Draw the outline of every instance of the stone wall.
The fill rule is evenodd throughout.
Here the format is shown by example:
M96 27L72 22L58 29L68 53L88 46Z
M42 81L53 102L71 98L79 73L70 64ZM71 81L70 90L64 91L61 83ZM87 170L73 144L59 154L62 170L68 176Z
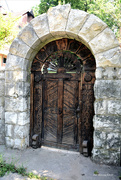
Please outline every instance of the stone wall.
M26 148L29 144L29 135L30 113L30 68L34 57L43 46L48 43L55 40L64 38L75 39L85 44L91 51L95 58L96 64L96 78L94 90L95 98L95 114L93 124L94 122L94 136L93 159L98 162L102 162L108 164L120 164L120 159L121 123L121 55L121 51L119 47L119 44L114 34L106 24L97 17L91 14L91 15L83 11L71 9L70 4L65 5L50 8L47 13L41 15L32 20L31 23L24 28L13 42L10 48L6 66L5 81L6 90L5 93L5 126L6 146L9 147L21 149Z
M6 135L5 140L7 148L8 147L22 149L28 146L29 146L29 136L30 110L30 103L28 98L30 95L30 76L28 79L28 73L25 68L26 68L25 63L22 58L17 58L17 56L13 56L9 54L8 57L8 64L6 64L5 79L5 131ZM9 64L9 62L10 61L13 63Z
M5 95L4 97L5 91L5 70L4 69L0 69L0 144L4 144L5 142L5 108L4 110L5 102Z
M95 93L95 99L96 97L95 106L95 116L93 120L93 125L95 130L94 133L94 143L93 154L93 158L95 161L110 164L120 164L120 152L121 132L121 68L115 67L108 67L104 68L97 68L96 72Z

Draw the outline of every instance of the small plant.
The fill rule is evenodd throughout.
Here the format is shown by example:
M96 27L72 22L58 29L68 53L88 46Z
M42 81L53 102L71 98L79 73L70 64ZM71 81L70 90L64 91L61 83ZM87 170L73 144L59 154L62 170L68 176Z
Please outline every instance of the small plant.
M15 166L13 161L9 164L10 163L6 163L3 159L3 157L0 153L0 177L3 177L6 173L9 174L10 172L15 173L17 173L23 176L26 176L30 178L31 180L33 178L41 180L49 180L47 177L41 177L31 172L27 173L26 170L27 169L23 167L23 164L21 167L17 167ZM52 177L50 180L53 180Z
M94 174L97 175L99 174L98 171L94 171Z
M121 180L121 175L120 173L119 179Z

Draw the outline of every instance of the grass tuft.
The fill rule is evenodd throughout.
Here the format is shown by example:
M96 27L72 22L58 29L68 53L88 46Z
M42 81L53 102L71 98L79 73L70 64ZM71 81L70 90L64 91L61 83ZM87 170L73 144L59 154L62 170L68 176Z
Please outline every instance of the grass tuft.
M23 165L20 167L16 167L14 163L15 162L7 163L5 162L7 161L3 160L3 157L0 153L0 177L3 177L6 173L9 174L10 172L15 173L17 173L23 176L26 176L30 178L31 180L33 178L41 180L50 180L48 179L53 180L52 178L42 177L39 176L31 172L27 173L26 170L27 169L23 167Z

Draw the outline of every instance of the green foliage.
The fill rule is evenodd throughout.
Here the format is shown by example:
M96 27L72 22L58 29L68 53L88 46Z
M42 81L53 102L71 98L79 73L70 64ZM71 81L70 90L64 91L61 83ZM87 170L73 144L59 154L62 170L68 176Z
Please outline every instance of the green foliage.
M9 174L10 172L15 173L17 173L23 176L26 176L30 178L31 180L33 178L41 180L50 180L48 179L53 180L52 178L42 177L39 176L31 172L27 173L26 170L27 169L23 167L23 165L19 167L16 167L14 162L13 161L10 163L6 163L3 159L3 157L0 153L0 177L3 177L6 173Z
M99 174L98 171L94 171L94 174L97 175Z
M121 25L121 0L110 1L108 0L94 0L96 1L90 4L89 5L88 13L92 13L94 14L107 24L114 32L119 39L120 34L119 32Z
M51 7L58 5L59 1L61 5L62 4L66 4L69 3L71 4L71 8L75 9L79 9L87 12L91 14L91 13L96 15L98 17L103 21L113 30L119 40L121 37L119 36L121 36L119 31L121 26L121 0L75 0L60 0L62 1L56 0L41 0L41 2L39 5L39 9L37 12L35 9L34 14L35 12L37 16L38 15L47 12L47 10Z
M11 13L7 15L2 15L0 12L0 49L3 49L6 45L10 45L13 40L17 35L18 33L18 29L16 25L16 21L17 22L19 18L17 16L17 18L12 15Z

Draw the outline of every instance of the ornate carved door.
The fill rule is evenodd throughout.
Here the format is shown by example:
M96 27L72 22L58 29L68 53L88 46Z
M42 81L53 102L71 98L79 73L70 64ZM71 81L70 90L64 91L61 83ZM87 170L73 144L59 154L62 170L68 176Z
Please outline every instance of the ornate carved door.
M86 49L87 55L85 52L85 46L78 42L74 40L63 39L63 40L54 41L53 44L46 45L43 50L41 49L34 59L32 67L31 84L31 125L30 134L33 146L36 144L36 146L44 145L56 147L60 148L80 150L83 153L83 143L88 140L89 147L88 149L91 153L93 142L93 128L92 119L94 114L93 105L94 100L93 87L95 78L94 73L95 65L93 56L87 48ZM82 54L82 46L83 48L83 54L85 54L86 58L78 56L79 55L74 51L76 46L76 52ZM45 56L44 62L39 58ZM72 44L74 49L72 52ZM91 60L91 63L88 61Z

